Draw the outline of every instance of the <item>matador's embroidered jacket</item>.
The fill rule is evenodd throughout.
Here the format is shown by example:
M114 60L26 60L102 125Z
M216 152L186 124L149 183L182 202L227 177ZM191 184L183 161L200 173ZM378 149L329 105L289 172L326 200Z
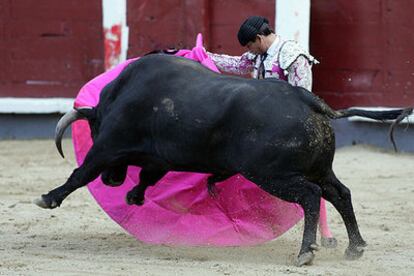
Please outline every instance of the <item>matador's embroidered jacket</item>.
M300 86L310 91L312 90L312 73L311 69L313 64L319 63L316 59L307 52L296 42L292 40L282 40L278 35L275 40L269 48L267 52L267 55L263 62L265 71L264 76L266 78L275 78L288 81L291 84L295 86ZM218 54L207 52L208 56L212 59L219 70L225 72L243 75L251 73L253 78L258 78L261 61L260 56L247 52L240 56L233 56Z

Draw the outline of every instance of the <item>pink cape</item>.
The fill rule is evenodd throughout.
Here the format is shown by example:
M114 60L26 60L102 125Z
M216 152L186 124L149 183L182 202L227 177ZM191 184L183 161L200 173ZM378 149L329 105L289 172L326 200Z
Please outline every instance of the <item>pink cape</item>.
M126 203L125 199L127 192L137 184L140 168L130 165L125 183L118 187L111 187L104 185L99 177L88 185L89 190L103 210L115 221L136 238L147 243L158 244L196 246L204 245L225 246L252 245L269 241L281 235L297 223L303 216L303 210L299 205L286 202L270 195L239 175L233 177L216 185L218 193L216 198L211 198L207 191L207 174L180 172L170 172L154 186L147 189L143 206L131 206ZM83 86L75 100L75 107L86 106L97 106L99 99L99 95L105 85L117 77L127 64L137 59L131 59L124 62L113 69L98 76ZM80 166L92 144L89 127L86 121L76 121L72 126L72 135L76 159ZM175 55L182 56L195 60L214 71L218 71L214 64L207 56L202 46L202 39L200 34L197 38L197 45L191 50L181 50Z

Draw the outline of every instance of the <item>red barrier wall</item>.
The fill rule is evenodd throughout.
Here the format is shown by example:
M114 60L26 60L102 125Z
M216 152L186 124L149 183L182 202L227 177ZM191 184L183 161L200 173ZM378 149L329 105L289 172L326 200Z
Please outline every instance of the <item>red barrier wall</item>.
M394 1L390 0L339 0L333 1L313 0L311 6L311 53L322 62L314 68L314 91L336 108L356 105L363 106L401 106L414 104L414 49L414 38L411 34L414 24L410 17L414 7L414 2L407 0ZM1 0L0 5L0 97L73 97L84 83L103 71L104 59L102 25L102 0L77 0L67 1L45 0ZM206 47L209 51L240 55L244 50L238 45L236 34L241 21L250 15L259 14L268 17L274 23L275 0L127 0L127 24L130 30L128 57L137 56L157 48L176 47L190 47L194 45L195 36L199 31L204 34Z
M0 5L0 97L74 97L83 84L98 74L103 71L103 45L101 0L77 0L67 1L45 0L1 0Z
M414 1L404 0L395 1L389 0L367 0L363 1L351 0L339 0L333 1L313 0L311 11L311 51L322 63L314 68L314 91L333 106L339 108L353 106L405 106L414 104L414 36L410 34L414 28L414 22L411 18L414 7Z
M194 46L196 34L202 32L204 36L205 46L208 50L216 52L224 52L230 54L241 54L244 50L239 45L237 38L237 31L242 21L248 16L259 14L268 17L271 23L275 21L275 1L273 0L194 0L171 0L167 1L157 0L128 0L127 5L127 20L130 31L128 56L134 56L141 55L154 49L161 49L169 47L174 47L178 48Z

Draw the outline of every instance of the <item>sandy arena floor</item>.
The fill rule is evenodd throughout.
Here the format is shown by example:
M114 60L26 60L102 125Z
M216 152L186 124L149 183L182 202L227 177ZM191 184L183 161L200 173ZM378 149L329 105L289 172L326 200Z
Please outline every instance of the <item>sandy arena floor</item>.
M0 141L0 275L11 275L125 275L324 275L414 275L414 155L385 152L374 148L358 146L338 150L334 165L337 176L352 190L354 206L362 235L369 244L362 259L354 261L344 261L343 254L348 243L345 228L337 212L328 206L331 228L339 242L338 249L321 249L317 254L313 266L298 268L292 265L300 245L303 224L299 224L277 240L255 247L205 248L176 248L143 244L126 233L101 210L85 188L78 190L67 199L60 208L53 210L43 210L31 203L34 198L63 183L75 167L74 159L69 140L63 141L68 158L64 160L59 157L52 140L38 141Z

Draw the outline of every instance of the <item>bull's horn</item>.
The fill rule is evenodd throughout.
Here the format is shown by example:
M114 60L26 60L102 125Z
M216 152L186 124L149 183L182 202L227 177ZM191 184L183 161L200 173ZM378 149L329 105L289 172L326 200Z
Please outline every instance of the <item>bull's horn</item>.
M65 115L61 117L57 124L55 132L55 143L58 150L61 156L64 158L63 150L62 149L62 145L61 141L64 133L67 127L73 123L74 121L85 118L85 116L83 115L75 109L73 109L65 114ZM82 108L77 108L80 109L92 109L89 107L80 107Z

